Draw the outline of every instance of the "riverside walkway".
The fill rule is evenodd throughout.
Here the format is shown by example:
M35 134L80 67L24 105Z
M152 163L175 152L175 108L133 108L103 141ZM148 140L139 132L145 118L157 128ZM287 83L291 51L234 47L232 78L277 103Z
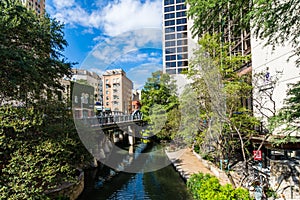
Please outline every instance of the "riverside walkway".
M208 173L215 176L219 179L221 185L224 185L230 182L227 176L220 171L222 170L220 170L215 167L211 166L201 159L196 156L191 149L187 148L186 150L185 148L181 156L177 159L173 159L173 161L171 157L172 163L173 165L180 174L185 181L189 179L192 174L201 172L204 173Z

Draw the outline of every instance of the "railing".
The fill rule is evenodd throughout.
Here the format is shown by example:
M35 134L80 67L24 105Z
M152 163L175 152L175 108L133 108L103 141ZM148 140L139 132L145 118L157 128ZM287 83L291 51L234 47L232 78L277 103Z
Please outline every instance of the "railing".
M104 113L97 115L97 117L99 124L103 125L107 124L118 123L124 122L135 121L142 120L142 113L138 110L137 110L132 113L133 114L126 115L120 112L113 113L115 112L108 113Z
M130 122L143 120L142 119L142 114L139 110L137 111L136 111L131 114L126 114L119 112L106 112L100 113L97 115L93 117L75 119L81 121L85 124L88 124L92 126L103 125L108 125L118 123Z
M137 120L141 120L139 119L135 119L134 116L130 115L117 115L113 116L97 116L97 117L99 124L103 125L106 124L118 123L132 121Z

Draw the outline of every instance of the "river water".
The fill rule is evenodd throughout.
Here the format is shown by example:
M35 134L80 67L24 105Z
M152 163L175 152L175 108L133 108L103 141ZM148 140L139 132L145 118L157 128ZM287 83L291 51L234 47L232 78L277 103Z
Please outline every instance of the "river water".
M146 199L153 200L163 200L167 199L182 200L187 200L192 199L186 188L184 181L176 171L172 165L169 165L156 171L144 172L134 173L118 172L118 173L106 166L103 166L96 169L85 171L85 188L82 194L80 195L79 200L142 200ZM108 174L113 174L112 178L108 179L103 179ZM152 149L159 147L156 144Z

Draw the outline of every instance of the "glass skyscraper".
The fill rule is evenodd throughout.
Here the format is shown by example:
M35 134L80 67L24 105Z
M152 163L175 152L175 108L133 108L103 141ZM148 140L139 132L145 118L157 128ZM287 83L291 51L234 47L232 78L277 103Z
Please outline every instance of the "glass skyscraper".
M186 14L187 8L185 4L185 0L164 0L163 3L163 69L164 73L173 74L180 74L184 70L188 68L188 59L189 57L188 52L191 50L189 45L191 36L189 29L190 29L189 24Z

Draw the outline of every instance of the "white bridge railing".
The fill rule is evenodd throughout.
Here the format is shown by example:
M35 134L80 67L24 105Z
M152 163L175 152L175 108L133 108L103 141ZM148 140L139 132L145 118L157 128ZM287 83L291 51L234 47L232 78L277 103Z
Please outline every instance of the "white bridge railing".
M127 114L127 115L120 112L115 112L117 113L112 112L106 113L101 113L93 117L83 118L76 119L78 120L82 120L84 124L88 124L92 126L103 125L108 125L112 124L125 122L138 121L142 120L142 114L138 109L137 113L136 111L131 114Z

